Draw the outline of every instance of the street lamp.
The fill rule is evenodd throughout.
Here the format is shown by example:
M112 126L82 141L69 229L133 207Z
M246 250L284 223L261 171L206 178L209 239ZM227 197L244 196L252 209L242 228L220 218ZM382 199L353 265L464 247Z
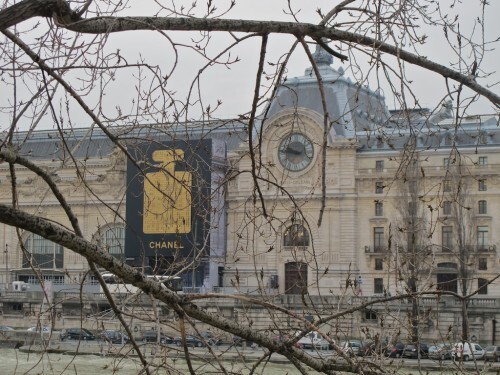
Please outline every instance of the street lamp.
M8 274L8 243L7 245L6 243L4 252L5 256L5 289L7 290L9 285Z

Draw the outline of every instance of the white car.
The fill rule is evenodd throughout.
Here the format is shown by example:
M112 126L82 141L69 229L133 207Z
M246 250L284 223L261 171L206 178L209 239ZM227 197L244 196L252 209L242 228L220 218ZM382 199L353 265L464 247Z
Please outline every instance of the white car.
M473 356L476 360L484 358L485 351L479 344L466 342L466 343L459 342L452 344L452 351L451 353L452 359L458 360L463 359L463 361L467 361L473 359Z
M47 326L39 327L41 326L34 326L27 329L28 332L36 332L49 333L51 332L51 328Z
M315 332L310 332L303 337L297 342L297 346L304 349L324 349L326 350L331 349L331 343L327 340L320 334L314 331Z

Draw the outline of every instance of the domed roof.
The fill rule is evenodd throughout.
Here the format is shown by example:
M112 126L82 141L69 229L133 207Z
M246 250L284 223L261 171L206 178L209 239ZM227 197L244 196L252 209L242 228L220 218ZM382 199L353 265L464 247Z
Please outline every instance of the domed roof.
M332 67L333 61L333 56L317 44L313 57L323 83L326 104L326 108L331 126L330 138L335 137L341 137L354 138L356 129L371 128L376 124L386 121L390 115L385 103L384 98L379 91L372 91L368 88L355 83L344 76L344 71L342 67L336 69ZM268 114L268 118L285 109L302 107L316 112L323 116L324 112L317 78L313 68L309 67L305 71L304 75L284 81L278 89L275 97L271 101Z

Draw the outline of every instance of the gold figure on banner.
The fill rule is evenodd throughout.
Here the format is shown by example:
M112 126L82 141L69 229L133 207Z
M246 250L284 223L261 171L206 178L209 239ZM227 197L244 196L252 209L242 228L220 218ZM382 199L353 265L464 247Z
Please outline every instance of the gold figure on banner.
M192 173L185 171L175 171L176 162L181 161L184 156L184 151L179 149L173 150L158 150L153 152L152 159L156 162L160 162L159 171L151 173L147 173L144 185L144 199L143 232L147 234L184 233L189 233L191 230L191 193Z

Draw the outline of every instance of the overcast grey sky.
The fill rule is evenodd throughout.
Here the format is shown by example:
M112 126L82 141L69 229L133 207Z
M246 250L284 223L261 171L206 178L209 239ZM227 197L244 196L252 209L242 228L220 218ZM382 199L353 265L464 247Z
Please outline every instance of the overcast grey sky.
M248 110L251 102L260 41L257 37L242 44L235 51L241 59L240 63L233 65L230 70L222 67L216 67L204 74L203 86L209 98L219 98L224 102L218 116L232 117ZM238 0L234 9L224 17L263 20L273 20L292 21L291 15L287 15L287 1L277 0ZM435 74L416 67L408 66L408 78L413 81L412 86L420 100L422 106L432 108L437 105L446 93L445 80ZM438 28L434 30L422 25L428 35L427 44L421 49L428 58L446 66L458 60L444 39L442 29ZM160 62L168 60L168 56L164 56L161 48L157 48L158 44L162 44L160 36L153 36L151 32L143 35L120 35L115 37L127 40L127 48L136 53L147 54ZM481 16L480 0L465 0L460 3L448 0L440 0L443 9L447 4L450 18L457 14L464 18L460 26L462 32L471 33L473 24L472 20ZM291 4L301 22L319 23L320 18L316 11L319 7L325 12L340 1L308 0L291 0ZM492 73L487 80L479 81L491 85L500 81L500 74L498 70L500 55L497 43L491 45L491 50L481 64L482 69ZM491 1L486 14L486 40L493 40L500 37L500 28L496 18L500 13L500 1ZM287 51L293 41L292 37L273 35L269 41L268 61L272 61ZM310 64L302 49L298 48L290 61L288 72L289 77L302 75ZM197 73L199 65L190 57L184 60L176 75L179 79L178 84L181 92L187 81ZM490 103L484 99L469 107L468 114L495 113ZM388 108L394 108L395 104L392 100L392 95L388 87L383 85L382 89L387 97ZM346 69L348 64L335 59L333 64L335 68L342 66ZM213 1L221 9L230 1ZM215 38L220 38L222 46L226 36L216 32ZM181 33L169 33L177 40L182 39ZM194 37L192 33L185 33L186 39ZM141 12L147 13L147 8L141 6ZM498 84L492 91L500 92ZM456 3L453 8L448 7L451 3ZM481 36L477 28L475 36ZM176 6L183 2L175 1ZM356 61L363 64L363 59ZM186 1L185 4L191 4L191 1ZM134 14L133 8L129 13Z
M204 101L204 106L209 104L213 107L219 99L223 102L216 114L218 118L233 117L250 110L255 80L260 42L260 38L253 38L242 43L231 52L231 56L238 56L241 61L228 68L220 65L211 67L203 75L199 85ZM156 31L141 31L112 34L109 39L108 52L115 52L118 48L130 64L142 59L162 67L167 71L172 66L174 54L166 38ZM225 18L292 21L291 16L285 13L288 2L284 0L237 0L236 7ZM434 108L445 96L446 91L445 80L433 73L427 72L422 69L408 66L407 75L422 107ZM168 90L175 91L181 100L185 97L191 82L205 62L187 49L180 49L180 63L176 68L175 74L168 80ZM132 107L132 101L136 96L135 92L136 84L131 77L119 72L115 80L106 90L104 105L108 114L113 115L115 107L120 106L124 109ZM427 44L419 49L429 58L448 67L451 62L456 62L457 58L444 40L442 29L438 28L433 31L423 24L422 28L428 35ZM449 9L449 17L453 18L456 12L463 18L460 29L470 34L474 19L480 16L480 0L464 0L460 3L452 0L442 0L438 2L444 7L455 2L455 7ZM319 6L325 12L340 1L310 0L290 0L300 22L318 23L320 18L316 11ZM490 45L490 50L480 65L483 70L492 74L486 79L479 82L493 85L500 81L500 75L498 71L500 56L498 42ZM288 51L294 40L291 36L270 35L267 62L275 62L280 56ZM497 18L500 13L500 1L493 0L486 15L486 41L500 37L500 28ZM293 55L288 66L288 77L300 76L310 64L303 50L299 47ZM126 15L150 15L155 5L153 0L132 1ZM468 114L492 114L496 112L488 101L482 99L466 110ZM226 33L213 33L211 54L221 50L231 38ZM192 43L192 39L198 39L198 33L176 32L165 33L178 43ZM77 127L88 126L90 122L89 118L78 110L74 104L71 109L74 123ZM391 109L397 106L387 84L380 80L381 87L386 97L387 105ZM341 63L338 59L334 59L333 67L337 68L341 66L346 70L351 79L356 79L348 69L349 63ZM359 55L357 62L366 73L369 67L366 56ZM220 10L229 4L229 0L213 0ZM2 87L2 104L9 98L12 92ZM376 90L378 81L373 76L370 81L370 87ZM53 126L49 115L41 124L48 127ZM176 7L182 4L192 4L192 0L186 1L175 0ZM2 121L1 130L6 128L8 121ZM500 90L498 85L491 88L498 93ZM363 1L357 1L352 5L359 5ZM475 35L480 36L478 28ZM267 64L266 70L272 68ZM336 43L330 43L335 48Z

